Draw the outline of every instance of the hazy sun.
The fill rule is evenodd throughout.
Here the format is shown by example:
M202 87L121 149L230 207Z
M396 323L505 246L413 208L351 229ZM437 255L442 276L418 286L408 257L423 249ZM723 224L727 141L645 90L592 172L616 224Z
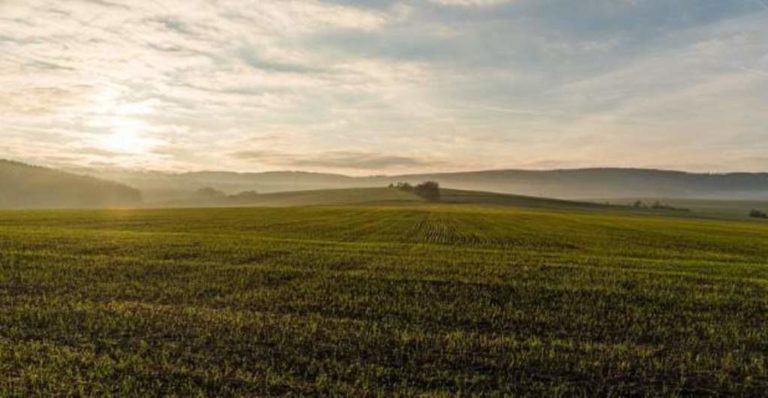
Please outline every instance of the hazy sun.
M91 143L100 149L121 154L148 154L158 143L157 139L153 136L152 127L144 117L154 113L153 103L149 101L137 103L127 102L122 99L121 92L113 89L105 89L96 95L90 110L94 117L91 121L91 125L104 132Z
M122 153L136 154L145 153L151 149L152 141L145 137L142 131L144 131L146 126L140 121L125 119L115 119L110 123L112 132L102 137L98 141L98 146L105 150Z
M116 131L102 139L102 146L106 149L118 152L135 153L139 153L145 151L145 146L141 138L138 133L129 131Z

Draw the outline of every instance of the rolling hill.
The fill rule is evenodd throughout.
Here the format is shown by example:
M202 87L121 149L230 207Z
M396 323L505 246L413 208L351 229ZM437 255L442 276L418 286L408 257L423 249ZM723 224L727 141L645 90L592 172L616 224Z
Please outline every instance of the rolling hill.
M531 196L574 199L603 198L621 198L641 196L712 199L768 199L768 173L740 173L718 174L692 173L677 171L643 169L595 168L593 169L580 169L537 171L523 170L502 170L459 173L422 174L394 177L408 182L428 180L435 180L448 187L475 190L512 193Z
M247 198L231 197L224 197L205 199L185 199L162 202L160 207L277 207L310 206L350 205L365 204L394 204L423 202L423 199L413 194L390 188L351 188L347 189L338 189L293 191L254 195Z
M299 172L238 173L232 172L211 172L173 173L87 170L83 172L93 176L121 182L142 189L147 201L164 201L178 199L200 188L211 187L232 194L242 191L257 191L261 193L365 187L382 187L395 182L419 183L428 180L438 181L443 187L474 191L486 191L540 197L567 199L654 197L736 200L755 200L768 199L768 173L741 173L719 174L691 173L676 171L641 169L596 168L584 169L535 171L527 170L497 170L470 172L356 177L334 174Z
M656 198L639 197L632 198L605 200L595 200L595 202L602 203L608 202L611 204L622 206L629 206L638 201L648 205L655 203L659 203L681 209L688 209L690 213L700 217L735 219L754 219L749 215L751 210L768 211L768 200L764 200L760 201L756 200L730 200L732 201L720 200L686 199L672 198Z
M584 203L590 201L628 205L627 198L675 198L675 202L695 200L715 201L720 208L723 203L739 201L738 212L743 213L744 204L768 202L768 173L697 174L675 171L636 169L583 169L542 171L512 170L480 171L475 172L356 177L342 175L304 172L274 172L256 173L212 172L168 173L160 172L77 170L90 177L2 160L0 164L0 182L4 185L0 197L0 207L106 207L139 205L142 197L149 206L272 206L325 205L414 200L415 196L382 188L392 183L407 182L414 184L428 180L438 181L444 189L444 201L456 203L503 204L525 207L582 208L598 205ZM224 198L198 198L195 193L203 188L222 191ZM236 200L227 197L241 192L259 192ZM681 206L691 208L700 206Z
M121 184L90 177L77 175L47 168L27 165L22 163L4 160L0 160L0 208L67 208L122 207L135 206L141 203L142 196L140 191Z
M202 198L165 202L159 207L276 207L321 206L370 205L415 205L432 203L412 193L392 188L349 188L345 189L336 189L297 191L242 196L221 196L213 198ZM634 210L630 207L622 205L609 205L598 203L554 199L479 191L472 191L449 189L441 189L441 198L438 204L447 205L474 205L505 206L521 208L558 210L619 210L623 211Z
M441 203L460 204L489 205L508 206L526 208L558 209L579 210L607 209L611 208L616 209L621 208L617 206L611 206L598 203L545 198L538 197L498 193L481 191L473 191L450 189L441 189Z
M126 184L141 190L147 202L177 202L187 200L192 192L205 188L213 188L229 194L234 194L245 191L257 191L261 193L276 193L294 191L304 191L366 187L381 187L387 184L371 183L356 178L341 175L301 172L268 172L262 173L206 172L169 173L153 171L74 169L75 172Z

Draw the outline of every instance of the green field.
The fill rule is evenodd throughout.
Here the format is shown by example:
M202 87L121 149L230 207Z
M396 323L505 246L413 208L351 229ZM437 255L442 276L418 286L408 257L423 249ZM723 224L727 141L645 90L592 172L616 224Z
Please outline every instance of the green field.
M556 210L470 205L434 205L405 201L401 204L323 207L72 211L0 211L0 396L56 395L185 396L340 395L344 396L437 395L626 396L723 395L760 396L768 392L768 224L631 215L595 210Z
M702 218L737 219L750 220L749 212L754 209L762 211L768 211L768 201L720 200L686 199L664 198L629 198L625 199L596 200L595 202L602 203L608 202L614 205L625 206L630 206L635 202L639 200L645 204L650 205L656 202L675 207L679 209L688 209L689 215ZM682 211L680 215L686 215Z
M159 202L160 207L186 207L190 208L201 207L277 207L345 205L358 204L395 204L423 202L421 198L413 194L394 189L384 188L356 188L352 189L333 189L298 191L262 194L247 200L202 201L198 200ZM157 206L149 202L148 207Z
M160 207L192 208L207 207L284 207L311 206L405 204L415 205L426 201L415 194L392 188L353 188L351 189L335 189L313 190L260 194L246 200L227 199L218 201L204 201L196 200L163 202L159 203ZM442 188L441 193L441 202L447 204L470 204L508 206L531 208L580 210L609 209L630 210L630 206L622 205L609 206L604 204L592 202L582 202L516 195L488 192L470 191ZM147 203L148 208L156 205L152 203Z

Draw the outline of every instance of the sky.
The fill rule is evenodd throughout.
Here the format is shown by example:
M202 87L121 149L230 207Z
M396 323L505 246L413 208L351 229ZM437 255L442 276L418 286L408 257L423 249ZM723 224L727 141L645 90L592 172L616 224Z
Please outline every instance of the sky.
M235 170L239 171L306 170L360 175L509 168L646 167L712 172L735 171L768 171L768 0L100 0L0 0L0 157L49 166L166 170Z

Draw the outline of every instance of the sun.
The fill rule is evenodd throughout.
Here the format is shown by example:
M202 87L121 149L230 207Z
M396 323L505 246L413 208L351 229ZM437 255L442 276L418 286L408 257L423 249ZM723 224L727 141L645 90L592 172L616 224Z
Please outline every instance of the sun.
M138 133L129 131L115 131L110 135L103 138L102 146L108 149L118 152L133 153L141 153L145 149L141 139Z
M103 149L114 152L130 154L143 154L150 150L153 142L142 134L144 127L142 122L128 119L114 119L111 124L111 132L98 140L98 146Z

